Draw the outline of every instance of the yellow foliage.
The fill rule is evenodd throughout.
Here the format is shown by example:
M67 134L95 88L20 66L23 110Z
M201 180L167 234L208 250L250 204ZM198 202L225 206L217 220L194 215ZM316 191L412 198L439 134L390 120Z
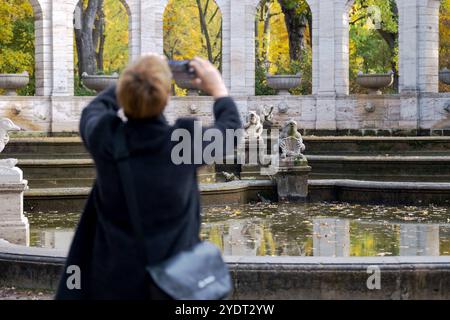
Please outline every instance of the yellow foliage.
M105 10L106 27L105 34L104 67L106 73L110 73L123 70L127 65L129 58L129 32L128 28L129 24L129 18L126 9L120 1L114 0L105 0L104 6Z

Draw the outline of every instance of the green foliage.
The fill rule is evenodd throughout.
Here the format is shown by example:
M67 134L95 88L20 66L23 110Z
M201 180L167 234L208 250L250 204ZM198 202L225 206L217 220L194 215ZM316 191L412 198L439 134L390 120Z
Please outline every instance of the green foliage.
M91 90L84 86L82 82L80 80L77 73L75 75L75 80L74 95L77 96L91 96L96 95L95 91Z
M439 66L440 70L444 68L450 69L450 0L441 0L440 15L440 46L439 51L440 57ZM450 86L440 82L439 86L440 92L450 92Z
M262 2L258 8L257 15L257 24L258 30L256 38L257 61L255 77L256 82L255 87L255 95L267 95L276 94L276 91L267 87L265 73L284 75L302 73L302 85L289 91L296 95L304 94L303 95L311 94L312 90L312 51L310 46L311 42L309 38L309 29L305 33L305 41L301 61L291 61L289 51L289 39L284 16L279 1L283 1L287 8L295 8L298 14L310 14L309 5L303 0L267 0L267 2ZM268 22L264 20L267 13L267 9L270 15L269 28L264 29ZM270 63L267 70L266 62Z
M260 64L257 63L255 67L255 93L257 96L262 95L275 95L277 91L267 86L266 72L265 67Z
M121 1L113 0L105 0L103 5L105 17L105 31L104 33L105 39L103 59L103 70L99 70L95 73L98 75L108 75L116 72L119 73L127 66L129 59L129 32L128 28L129 24L129 19L127 11ZM74 94L77 96L86 96L95 95L95 92L84 87L79 78L78 73L78 61L76 45L74 41L75 65L74 71L75 83ZM84 0L84 7L86 7L89 0Z
M356 0L350 12L350 68L349 72L350 76L350 91L354 93L364 93L365 89L356 84L356 78L359 71L366 73L386 73L390 71L398 72L398 39L394 40L394 48L392 49L381 34L398 38L398 16L396 10L395 2L391 0Z
M20 73L27 71L30 76L30 82L28 86L17 92L22 95L34 95L35 90L34 71L35 58L34 53L34 24L33 9L27 0L11 0L9 1L2 1L0 4L0 73Z

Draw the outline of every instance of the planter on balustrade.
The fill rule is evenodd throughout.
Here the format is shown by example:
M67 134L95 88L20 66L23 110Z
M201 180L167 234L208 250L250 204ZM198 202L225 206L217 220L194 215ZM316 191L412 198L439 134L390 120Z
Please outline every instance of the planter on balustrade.
M29 74L26 72L19 74L0 74L0 89L5 89L6 91L6 96L17 96L17 94L16 90L20 89L26 86L29 82Z
M450 85L450 70L446 68L443 68L439 73L439 80L443 83L447 85Z
M85 86L89 89L93 90L97 92L100 92L112 85L116 83L119 77L120 76L116 73L115 73L111 75L88 75L87 73L83 73L82 76L82 81Z
M197 96L199 95L197 86L194 84L193 84L191 79L178 79L174 82L176 82L177 86L183 89L187 89L188 90L187 93L188 96Z
M392 86L394 82L394 73L392 72L384 74L364 74L361 72L357 75L356 81L360 86L369 90L369 94L381 95L382 93L381 89Z
M292 75L274 75L266 74L267 84L269 87L278 91L278 95L290 95L289 91L287 90L297 87L301 84L301 76L300 74Z

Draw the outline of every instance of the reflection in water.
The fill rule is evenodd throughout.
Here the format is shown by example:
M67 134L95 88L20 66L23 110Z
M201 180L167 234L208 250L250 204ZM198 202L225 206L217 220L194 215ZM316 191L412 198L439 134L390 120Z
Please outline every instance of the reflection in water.
M336 257L359 256L385 256L450 255L450 208L440 207L396 207L357 205L342 203L317 203L313 204L261 204L234 206L207 207L203 209L202 238L211 241L220 247L226 255L262 256L266 255L285 256L321 256ZM73 236L73 229L78 222L79 214L29 214L31 229L31 245L36 246L63 249L67 249Z
M321 218L319 219L313 219L313 250L314 256L341 257L348 257L350 254L350 220L343 220L332 218Z
M39 240L38 241L42 247L58 249L67 250L70 246L74 233L72 229L62 229L60 230L39 230L36 234Z
M400 224L400 256L437 256L440 254L439 225L431 224L427 225L421 224Z

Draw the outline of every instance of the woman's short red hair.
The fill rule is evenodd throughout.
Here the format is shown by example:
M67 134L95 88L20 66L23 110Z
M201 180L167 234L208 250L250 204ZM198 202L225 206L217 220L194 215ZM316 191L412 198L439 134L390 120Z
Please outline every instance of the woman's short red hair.
M125 69L119 79L116 91L118 102L124 110L125 115L130 119L146 119L159 116L164 110L168 102L171 90L172 74L167 62L163 57L155 55L150 55L143 57Z

